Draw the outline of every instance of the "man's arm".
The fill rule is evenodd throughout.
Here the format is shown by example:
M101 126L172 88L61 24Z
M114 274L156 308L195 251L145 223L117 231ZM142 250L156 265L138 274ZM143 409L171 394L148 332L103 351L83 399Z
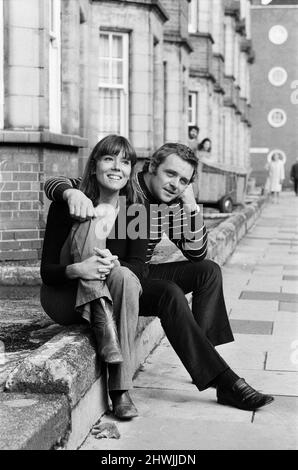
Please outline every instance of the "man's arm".
M69 178L62 176L55 177L48 179L45 183L44 190L47 197L49 199L56 202L61 202L65 200L63 196L64 191L68 189L78 189L82 178Z
M171 239L181 251L185 257L191 261L200 261L204 260L207 254L207 248L208 240L206 227L203 221L203 217L201 213L197 211L194 211L188 214L182 209L180 215L180 223L182 230L182 234L180 239Z
M201 261L207 256L207 231L203 219L203 215L199 207L196 202L192 186L191 183L181 195L182 206L179 212L175 216L173 223L174 228L180 225L181 231L181 237L172 240L181 251L186 258L192 261Z
M82 192L78 189L82 178L68 178L61 176L50 179L46 181L44 190L47 197L51 200L57 202L62 202L66 201L68 205L70 216L81 221L85 221L86 219L90 219L96 216L92 201Z

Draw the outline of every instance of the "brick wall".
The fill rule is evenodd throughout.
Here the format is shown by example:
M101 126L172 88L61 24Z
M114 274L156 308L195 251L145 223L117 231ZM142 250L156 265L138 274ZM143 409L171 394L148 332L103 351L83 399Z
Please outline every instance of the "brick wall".
M77 152L69 150L46 149L38 146L31 146L25 147L21 145L0 146L0 160L1 170L0 193L0 261L21 260L36 260L40 258L45 225L49 202L45 197L43 190L44 181L50 176L64 174L71 176L78 176L78 165L79 161Z

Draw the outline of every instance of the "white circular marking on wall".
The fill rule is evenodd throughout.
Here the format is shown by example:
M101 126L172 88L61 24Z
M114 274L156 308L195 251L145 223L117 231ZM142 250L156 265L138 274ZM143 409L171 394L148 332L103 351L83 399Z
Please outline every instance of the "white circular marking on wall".
M284 126L287 120L287 116L284 110L275 108L270 111L268 115L268 121L271 126L276 128Z
M278 87L283 85L286 83L288 76L287 71L282 67L274 67L269 71L268 78L271 84Z
M288 38L288 32L286 28L284 26L280 25L275 25L271 27L269 31L269 39L273 44L280 45L284 43Z
M287 159L286 156L285 152L279 149L275 149L271 151L270 151L267 157L267 161L270 162L272 160L272 156L275 154L277 154L279 159L280 160L285 164Z

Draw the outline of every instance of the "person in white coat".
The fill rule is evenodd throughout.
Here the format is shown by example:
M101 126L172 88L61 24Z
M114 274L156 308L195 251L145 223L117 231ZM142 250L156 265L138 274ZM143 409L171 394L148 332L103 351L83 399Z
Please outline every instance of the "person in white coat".
M272 197L273 203L279 203L279 194L282 189L282 183L285 177L284 172L284 167L283 163L279 158L278 154L274 153L272 156L271 162L269 162L267 166L268 172L268 179L267 181L268 185L268 189Z

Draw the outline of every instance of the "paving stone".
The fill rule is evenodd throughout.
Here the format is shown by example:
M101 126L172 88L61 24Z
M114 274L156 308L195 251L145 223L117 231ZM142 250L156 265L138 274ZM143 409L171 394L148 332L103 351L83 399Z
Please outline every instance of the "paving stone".
M297 319L298 317L295 312L278 311L276 315L276 320L283 321L291 321ZM291 305L293 305L292 303Z
M263 273L266 275L271 272L272 272L273 275L277 275L279 274L281 276L283 272L283 268L280 264L280 262L276 263L272 263L268 262L266 263L262 262L261 264L255 265L254 270L254 274Z
M283 278L284 281L298 281L298 276L294 275L284 275Z
M273 332L272 334L275 336L291 336L294 334L296 335L298 340L298 316L294 316L291 320L284 320L286 319L281 320L277 320L277 319L274 321Z
M293 312L298 313L298 303L280 302L279 303L279 310L282 311L289 312Z
M287 265L284 265L283 268L285 271L298 271L298 264L291 264Z
M257 370L245 369L237 368L235 371L239 376L244 378L251 386L263 393L274 395L289 396L293 396L297 397L298 393L298 374L293 371L281 371L261 370Z
M268 277L262 276L264 277L253 276L251 280L248 283L246 287L252 291L257 290L261 288L265 291L270 292L280 292L282 283L280 276L276 276L276 278L274 278L270 279L268 274Z
M295 371L298 371L298 342L297 337L294 332L291 336L291 334L284 336L272 336L272 343L267 355L265 370Z
M260 291L243 291L241 294L240 298L242 299L263 300L277 300L283 302L298 302L298 295L294 294L286 293L275 292L277 293L272 292Z
M283 426L286 430L287 434L293 437L295 441L295 448L298 448L298 399L297 397L279 397L275 397L275 401L266 410L266 415L262 413L257 412L254 416L254 424L270 426Z
M141 367L135 377L134 382L134 386L141 387L152 387L156 388L189 391L197 390L194 384L193 384L190 376L182 364L180 360L169 343L167 339L164 339L160 345L147 359L145 363Z
M139 417L130 422L118 422L117 426L121 435L120 440L96 440L93 436L89 436L80 450L160 450L232 450L290 450L298 448L296 436L287 434L285 427L278 424L271 427L268 433L268 425L238 422L220 422L213 419L204 420L204 419L197 420L184 418L179 420L172 417L165 420L162 416L154 418L149 417L143 418ZM265 408L258 412L265 415L269 412ZM216 406L214 415L219 413L219 405Z
M292 241L290 240L286 241L286 240L283 242L270 242L269 245L272 246L277 246L282 247L293 246L292 243Z
M230 319L238 319L260 321L274 321L277 316L278 312L278 301L265 301L261 303L250 300L243 300L241 299L228 305L232 306L231 307L230 314Z
M287 281L283 281L281 285L281 291L284 292L295 294L298 294L298 282Z
M140 415L143 417L157 418L162 416L166 420L174 417L179 421L187 418L198 422L203 419L207 420L211 418L215 421L232 422L250 422L253 413L248 413L238 409L236 410L230 407L218 406L217 402L215 389L211 389L201 392L194 389L192 392L172 390L164 390L145 387L147 388L135 388L132 393L133 399L138 409Z
M252 334L271 335L272 333L273 326L273 322L266 321L262 321L244 320L232 319L231 322L230 321L233 333L244 334Z

